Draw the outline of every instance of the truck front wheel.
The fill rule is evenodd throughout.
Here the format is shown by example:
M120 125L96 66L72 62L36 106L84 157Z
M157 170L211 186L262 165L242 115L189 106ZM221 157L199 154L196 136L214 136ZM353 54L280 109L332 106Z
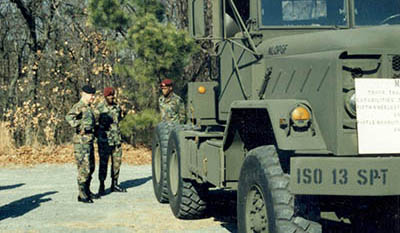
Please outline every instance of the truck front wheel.
M161 122L163 123L158 124L156 128L153 136L152 147L152 179L154 192L157 200L161 203L168 203L168 193L166 173L167 168L167 157L168 141L171 129L174 127L174 124L165 122Z
M184 219L194 219L202 217L205 213L206 209L206 194L208 190L207 187L192 180L182 178L181 173L182 169L181 164L181 158L183 152L180 148L180 141L176 131L173 131L169 141L167 157L168 157L167 164L167 175L169 199L170 206L173 213L177 218Z
M289 183L290 179L289 175L284 173L280 165L279 159L276 150L274 146L261 146L250 151L247 156L242 166L239 179L237 209L238 213L238 232L252 232L285 233L289 232L294 233L321 233L322 229L321 225L303 218L294 216L294 197L289 191Z

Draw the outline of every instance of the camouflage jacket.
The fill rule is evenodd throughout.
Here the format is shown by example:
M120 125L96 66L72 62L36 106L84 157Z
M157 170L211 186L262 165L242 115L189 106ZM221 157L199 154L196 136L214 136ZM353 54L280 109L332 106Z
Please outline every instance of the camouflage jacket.
M95 124L95 118L92 110L90 105L86 104L81 100L73 106L67 114L65 118L66 120L75 130L73 138L73 143L78 144L85 144L93 142L94 138Z
M121 135L119 125L119 123L122 119L122 112L120 107L116 104L110 105L104 101L96 105L95 114L97 120L98 118L98 126L97 133L98 143L106 143L111 146L117 145L121 145Z
M173 122L183 124L185 121L185 109L183 101L179 96L174 93L172 93L167 97L161 96L159 99L159 106L161 114L162 121Z

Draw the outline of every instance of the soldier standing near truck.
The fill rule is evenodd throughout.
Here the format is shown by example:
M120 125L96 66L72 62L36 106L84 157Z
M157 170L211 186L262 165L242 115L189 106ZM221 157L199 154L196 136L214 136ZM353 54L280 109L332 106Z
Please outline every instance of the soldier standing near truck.
M173 83L171 79L164 79L160 84L160 88L162 92L162 96L159 99L159 106L161 114L162 121L169 122L171 122L183 124L185 121L185 110L183 100L178 95L174 93L173 88Z
M66 116L66 121L76 130L73 137L74 149L74 153L77 164L78 172L78 179L77 177L79 194L77 198L79 202L88 203L93 203L92 198L98 198L90 190L90 184L93 172L95 170L93 142L94 138L95 120L93 112L90 106L94 99L95 89L92 87L87 85L82 88L80 101L73 106Z
M187 103L193 127L176 126L169 130L161 123L156 128L153 141L153 180L155 196L160 203L168 202L174 215L182 220L203 217L210 202L207 192L211 189L237 190L237 212L238 232L301 233L322 233L326 218L336 221L347 218L351 224L352 232L399 232L400 166L400 145L397 140L400 136L400 81L400 50L398 44L400 32L400 1L347 0L341 1L315 0L216 0L210 5L206 0L188 0L188 32L201 43L208 38L214 50L209 49L209 82L192 82L188 84Z
M97 132L99 156L100 157L99 174L100 185L98 195L101 196L105 194L105 181L107 173L107 168L109 157L111 157L111 177L112 181L111 186L111 191L122 192L126 192L126 189L118 185L118 180L122 159L121 138L121 134L119 124L122 118L122 113L121 109L114 99L115 92L112 87L106 87L104 90L104 101L98 104L95 111L96 118L98 119L98 128Z

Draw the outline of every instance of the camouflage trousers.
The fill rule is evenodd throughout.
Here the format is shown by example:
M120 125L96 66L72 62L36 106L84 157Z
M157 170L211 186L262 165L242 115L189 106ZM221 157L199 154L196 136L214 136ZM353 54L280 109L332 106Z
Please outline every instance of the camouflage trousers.
M111 146L107 144L99 144L98 146L100 162L99 169L99 180L104 182L106 178L107 174L107 170L109 157L111 157L111 177L113 180L117 180L119 176L120 168L122 160L122 152L121 145L113 146Z
M95 165L94 152L93 143L88 143L90 144L74 144L74 155L76 160L78 171L78 175L77 179L79 188L81 190L83 186L88 185L90 185L90 182L92 178L92 175L95 169Z

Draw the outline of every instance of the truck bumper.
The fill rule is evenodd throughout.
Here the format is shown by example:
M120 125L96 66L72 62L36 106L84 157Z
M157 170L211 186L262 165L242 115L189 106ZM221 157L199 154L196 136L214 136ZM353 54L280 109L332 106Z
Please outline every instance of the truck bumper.
M291 177L290 186L292 194L323 195L367 196L381 196L400 195L400 157L347 157L343 158L333 157L292 157L290 164L290 168Z

